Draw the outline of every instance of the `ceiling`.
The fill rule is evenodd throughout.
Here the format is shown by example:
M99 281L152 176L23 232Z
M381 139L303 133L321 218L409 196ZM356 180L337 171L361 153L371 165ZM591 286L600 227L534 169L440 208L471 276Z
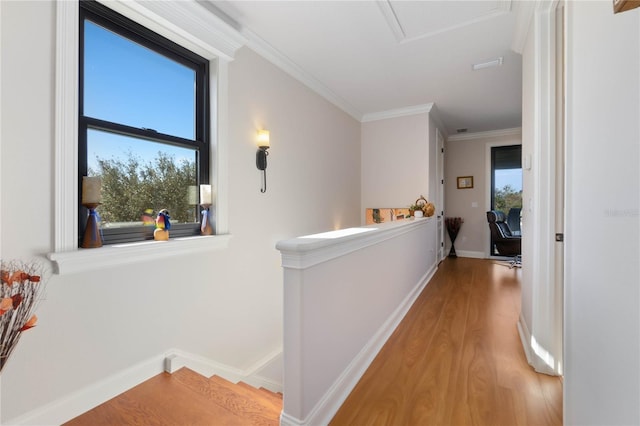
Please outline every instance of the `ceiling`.
M363 121L403 111L420 109L423 105L434 103L449 135L455 134L458 129L468 129L469 133L521 127L521 56L511 50L516 24L516 1L442 1L370 0L348 1L307 0L303 1L224 1L210 0L209 5L227 15L225 19L238 28L249 41L249 46L291 73L356 118ZM473 71L472 66L502 57L502 65Z

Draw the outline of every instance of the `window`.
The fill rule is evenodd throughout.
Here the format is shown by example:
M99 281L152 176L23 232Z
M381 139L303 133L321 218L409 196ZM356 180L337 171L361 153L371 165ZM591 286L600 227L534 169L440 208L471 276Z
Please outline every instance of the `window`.
M522 205L522 145L513 145L511 146L497 146L491 148L491 209L502 211L507 218L507 223L514 234L521 235L521 229L520 220ZM497 255L493 241L490 241L490 255Z
M101 220L104 244L110 244L153 239L153 219L159 210L168 209L171 219L171 237L198 235L200 218L197 185L209 182L209 61L97 3L84 1L80 5L80 41L78 119L78 193L81 198L82 176L100 176L102 180L102 203L97 210ZM79 199L78 234L82 238L87 214Z

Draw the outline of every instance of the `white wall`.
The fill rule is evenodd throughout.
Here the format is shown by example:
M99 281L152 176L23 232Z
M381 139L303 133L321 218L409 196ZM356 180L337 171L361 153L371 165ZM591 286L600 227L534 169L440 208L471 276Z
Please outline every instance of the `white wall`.
M640 256L640 174L638 166L640 162L640 9L614 15L610 1L594 2L568 2L567 110L567 171L565 318L565 404L564 419L566 424L640 424L640 308L639 304Z
M14 418L86 387L175 347L242 370L282 347L282 273L275 243L282 238L360 224L360 124L251 51L243 47L229 67L229 226L232 237L229 249L175 257L168 261L123 266L73 275L51 276L47 284L47 296L38 309L39 326L25 334L2 373L2 420ZM0 2L2 54L1 144L1 254L6 258L27 258L53 252L53 138L55 6L53 2ZM263 126L271 131L272 146L269 158L267 194L260 194L260 175L255 166L255 130Z
M423 194L429 200L429 172L435 173L435 167L430 170L429 159L429 113L421 113L412 115L384 119L362 123L362 197L361 206L363 210L361 216L364 224L364 208L398 208L407 207Z
M514 145L521 145L521 136L519 130L510 131L487 132L465 135L461 138L454 136L449 138L446 143L445 154L445 217L462 217L464 221L455 242L455 248L458 255L483 258L489 254L489 230L486 216L486 212L490 209L490 187L491 183L490 174L490 150L491 146ZM457 179L461 176L473 176L474 182L474 187L469 189L457 189ZM450 247L450 238L446 236L447 247Z

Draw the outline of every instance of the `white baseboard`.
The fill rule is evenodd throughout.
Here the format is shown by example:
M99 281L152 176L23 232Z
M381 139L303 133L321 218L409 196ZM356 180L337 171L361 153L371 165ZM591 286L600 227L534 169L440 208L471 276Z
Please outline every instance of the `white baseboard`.
M433 276L437 268L435 263L423 276L414 288L372 337L310 412L306 419L300 420L282 411L280 421L281 426L303 426L324 425L328 424L364 374L371 363L391 335L395 330L406 314Z
M272 378L263 377L258 373L271 363L281 361L282 349L273 352L257 362L246 370L242 370L222 364L210 359L176 349L171 349L84 388L78 391L3 423L5 425L43 425L62 424L151 378L165 371L172 373L182 367L187 367L207 377L215 374L233 382L243 381L255 387L264 387L275 392L282 392L282 383Z
M158 374L163 373L164 353L144 361L62 398L19 416L4 423L6 425L44 425L61 424L68 421L81 414Z
M518 331L525 354L528 364L533 366L532 361L532 349L530 344L531 340L531 335L526 323L526 322L522 316L520 313L519 319L517 325Z
M528 363L536 372L553 376L558 376L558 374L538 353L533 345L534 340L524 319L521 314L518 321L517 327L526 357Z
M263 387L275 392L282 392L282 381L275 380L271 378L261 376L259 372L269 365L276 362L281 362L282 354L282 349L279 349L269 354L250 367L244 370L229 366L204 357L177 349L173 349L167 352L167 361L165 367L165 371L172 373L183 367L186 367L206 377L217 375L229 381L236 383L242 381L256 387Z
M485 259L486 258L486 254L484 252L474 251L460 250L456 250L457 255L458 257L471 258Z

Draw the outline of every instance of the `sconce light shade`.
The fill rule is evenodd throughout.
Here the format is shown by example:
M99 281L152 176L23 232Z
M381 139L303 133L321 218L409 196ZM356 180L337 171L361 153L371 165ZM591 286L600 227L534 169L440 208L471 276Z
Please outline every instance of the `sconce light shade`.
M259 130L258 133L258 142L257 140L258 147L268 149L270 146L270 135L268 130Z

